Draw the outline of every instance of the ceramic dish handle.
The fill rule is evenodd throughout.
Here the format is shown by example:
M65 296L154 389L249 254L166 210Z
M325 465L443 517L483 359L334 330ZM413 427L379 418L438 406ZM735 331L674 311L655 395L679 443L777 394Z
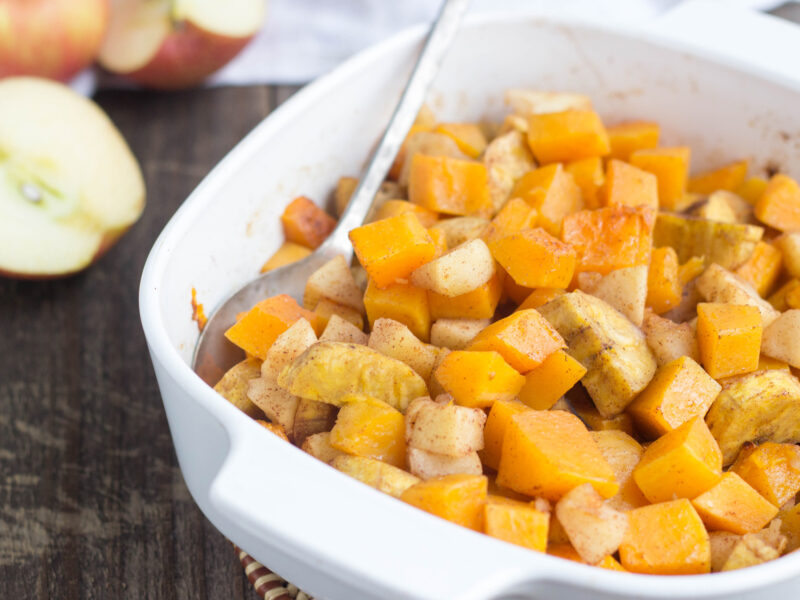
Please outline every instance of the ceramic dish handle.
M644 35L665 38L673 45L682 46L696 54L709 56L722 63L726 63L739 69L765 75L796 88L800 85L800 27L787 20L747 8L735 2L722 2L718 0L691 0L680 4L656 19L644 28Z

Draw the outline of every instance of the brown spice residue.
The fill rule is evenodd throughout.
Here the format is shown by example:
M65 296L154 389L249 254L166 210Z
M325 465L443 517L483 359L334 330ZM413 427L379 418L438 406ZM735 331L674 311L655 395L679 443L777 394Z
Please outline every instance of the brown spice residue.
M205 314L203 304L197 302L196 295L196 289L192 286L191 292L192 320L196 321L199 331L202 332L208 320Z

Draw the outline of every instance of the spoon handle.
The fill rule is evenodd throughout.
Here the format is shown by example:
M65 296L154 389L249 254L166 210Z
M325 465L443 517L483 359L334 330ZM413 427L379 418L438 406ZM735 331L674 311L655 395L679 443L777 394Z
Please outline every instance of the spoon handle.
M352 249L348 237L350 230L363 224L371 210L374 199L423 103L429 87L439 70L458 28L471 0L445 0L437 18L433 24L402 95L366 170L335 230L323 245L351 257Z

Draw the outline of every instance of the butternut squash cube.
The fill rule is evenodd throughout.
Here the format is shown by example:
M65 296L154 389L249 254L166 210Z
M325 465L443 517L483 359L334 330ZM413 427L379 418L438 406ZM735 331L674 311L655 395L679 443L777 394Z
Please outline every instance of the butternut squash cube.
M656 176L648 172L621 161L612 159L608 163L604 187L601 192L602 199L605 206L648 206L656 210L658 209L658 184Z
M481 351L497 351L508 364L524 374L538 366L552 353L566 346L564 340L552 326L535 310L516 311L515 313L490 325L481 331L468 346L468 350Z
M565 217L563 224L562 240L573 247L577 254L576 272L591 271L606 274L616 269L649 264L653 237L654 214L651 208L644 207L613 206L589 211L580 211Z
M317 248L328 236L336 226L336 220L330 216L306 197L301 196L294 199L286 208L281 216L281 222L286 240L313 249Z
M481 236L487 243L494 239L535 227L537 222L538 215L538 211L521 198L512 198L506 202L497 214L492 220Z
M597 564L605 557L616 552L626 532L628 525L627 516L608 505L591 484L586 483L572 489L559 500L555 507L555 513L573 546L587 564Z
M490 240L489 247L495 259L513 279L516 284L529 288L543 287L558 288L566 288L571 281L576 263L576 254L572 247L560 241L541 228L523 230L517 233Z
M595 111L587 110L568 110L563 112L533 114L528 117L528 143L536 159L541 163L563 162L596 156L608 155L610 149L608 136L600 118Z
M498 484L524 494L543 497L549 500L557 500L573 488L584 483L589 483L605 498L615 495L619 489L612 470L584 425L575 415L564 411L532 411L522 412L512 416L504 437L497 479Z
M770 180L766 188L754 207L754 214L761 222L781 231L791 231L800 229L800 186L795 180L784 174L776 174Z
M400 496L401 500L422 510L462 526L478 531L483 530L483 512L486 501L488 481L486 477L482 475L457 474L434 478L421 482L406 489Z
M655 148L658 144L661 129L657 123L642 121L630 121L607 127L610 145L609 159L628 161L632 153L639 150Z
M288 329L294 322L301 318L308 320L319 334L321 332L320 321L316 314L300 307L294 299L287 295L281 294L264 300L258 303L239 320L225 332L226 338L249 354L263 361L269 348L278 336Z
M749 203L754 206L763 194L767 187L768 181L762 177L754 176L748 178L740 185L734 191L737 195L743 198Z
M485 465L496 470L499 466L503 440L512 416L532 409L517 400L512 399L508 400L499 400L493 403L488 415L484 429L484 448L479 453Z
M699 364L687 356L682 356L660 367L649 384L629 406L627 410L634 419L638 430L650 438L656 438L674 429L694 417L703 418L721 389L721 385L708 375Z
M526 374L524 384L519 392L519 399L529 407L539 410L548 410L555 404L557 400L573 387L583 376L586 372L586 368L561 348L547 356L541 364Z
M503 290L506 296L514 302L518 304L525 300L532 291L532 289L524 286L519 285L503 270L506 275L503 280Z
M418 155L432 157L447 157L459 160L469 160L468 156L461 151L453 139L446 135L412 126L407 137L396 158L395 165L400 158L399 169L390 171L390 176L397 172L397 182L404 188L409 187L410 175L414 157Z
M633 421L630 415L624 412L612 417L604 417L598 410L585 391L579 388L568 394L569 403L575 413L586 425L591 431L621 431L629 434L633 434Z
M650 307L657 315L668 311L678 305L681 300L683 286L679 278L679 269L677 253L672 247L653 248L648 274L646 306Z
M679 207L686 193L690 158L690 148L684 147L667 147L637 150L631 154L629 162L634 166L654 174L658 180L658 190L659 204L662 209L671 210Z
M461 295L450 297L428 290L428 301L430 312L430 317L435 320L444 319L489 319L493 317L501 296L503 288L503 274L500 269L496 269L494 275L485 283L476 289Z
M438 214L424 207L406 200L398 199L390 199L383 202L375 211L371 221L373 222L397 216L406 213L414 213L418 218L421 225L426 228L431 228L438 222Z
M754 250L750 257L733 272L739 277L753 286L760 296L766 297L772 289L780 276L783 263L782 253L775 245L760 240L756 245Z
M342 454L332 459L332 466L338 470L380 491L398 498L405 490L421 481L419 478L403 470L378 460L364 457Z
M565 165L565 171L573 176L574 181L581 191L582 196L585 206L590 209L599 208L601 204L600 199L600 191L606 179L603 168L603 160L599 157L590 157L570 162Z
M364 297L364 302L369 323L371 329L378 318L385 318L395 320L407 326L416 337L423 341L428 341L429 337L431 318L427 291L409 284L397 283L381 289L374 280L370 279Z
M447 393L451 395L457 404L473 408L491 407L495 401L512 399L517 395L525 382L525 378L507 363L499 353L492 351L453 351L445 357L434 372L434 376Z
M771 521L778 512L778 508L769 502L734 472L725 472L717 484L691 501L708 530L728 531L739 534L753 533L759 531Z
M633 476L638 486L647 499L654 503L661 502L676 498L693 498L708 490L718 482L721 476L722 464L722 455L716 441L701 417L695 417L659 438L648 447L634 470Z
M511 500L501 502L489 500L485 505L484 512L485 533L490 536L516 545L540 552L545 552L547 544L549 523L549 514L538 510L528 504Z
M613 470L615 478L619 485L619 492L615 495L608 499L608 505L620 511L626 511L650 504L641 492L633 479L633 471L640 459L644 451L641 445L628 433L618 430L605 430L603 431L592 431L591 434L602 454Z
M566 215L583 208L583 202L580 189L575 182L573 176L564 170L563 166L559 163L545 166L528 172L518 180L511 192L511 198L522 198L532 207L536 209L538 214L538 224L553 236L560 236L562 221Z
M558 288L538 288L531 291L530 292L519 306L517 310L536 309L551 301L557 297L566 293L564 289Z
M713 170L703 172L697 175L690 177L688 183L688 192L707 195L719 190L735 191L740 188L745 181L749 165L749 160L741 160L723 166Z
M761 314L755 306L714 303L698 303L697 308L698 315L697 328L697 338L702 363L708 374L717 379L751 372L757 369L760 355L762 328Z
M492 215L492 202L489 194L488 177L486 167L481 163L440 156L428 156L421 154L414 154L411 163L408 192L410 201L434 212L455 215Z
M765 498L775 506L780 507L793 498L800 490L800 447L794 444L768 442L761 443L756 447L746 447L741 450L731 469Z
M436 246L414 213L404 213L397 216L367 224L350 231L349 237L360 263L378 286L384 288L397 282L398 279L406 279L416 268L433 259L436 252Z
M485 136L479 125L472 123L442 123L434 128L434 132L443 134L453 139L463 153L474 159L478 158L484 151L487 145L487 141Z
M298 261L311 254L311 249L305 246L292 242L285 241L282 245L261 267L260 272L264 273Z
M708 573L710 569L710 544L708 534L698 514L689 501L684 498L634 509L628 513L629 521L628 531L620 547L620 557L623 567L632 572L661 575L683 575Z
M335 424L330 433L330 443L333 448L349 454L380 460L402 469L406 463L405 420L402 413L385 403L377 400L364 400L347 404L340 409Z

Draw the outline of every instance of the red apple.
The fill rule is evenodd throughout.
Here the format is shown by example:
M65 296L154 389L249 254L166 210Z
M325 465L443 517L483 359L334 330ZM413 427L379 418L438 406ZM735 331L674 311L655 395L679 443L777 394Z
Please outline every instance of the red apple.
M0 273L19 277L43 278L67 275L84 269L110 247L139 217L144 207L145 189L139 165L119 132L104 112L93 102L77 94L65 85L45 79L26 77L13 77L0 80Z
M229 62L250 40L258 31L263 21L265 12L265 0L149 0L115 0L112 5L112 13L109 31L100 53L99 62L106 69L145 86L163 89L179 89L199 84L209 75Z
M0 78L17 75L34 75L60 80L67 80L94 61L98 53L109 23L109 9L108 0L1 0L0 5Z

